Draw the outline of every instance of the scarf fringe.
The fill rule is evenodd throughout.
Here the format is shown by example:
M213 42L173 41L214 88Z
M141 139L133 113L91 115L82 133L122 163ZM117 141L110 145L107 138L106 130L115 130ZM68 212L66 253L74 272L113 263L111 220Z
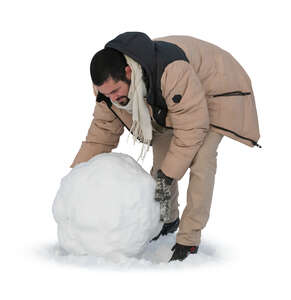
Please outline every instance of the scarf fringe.
M149 111L146 104L146 99L145 99L147 92L145 84L142 79L142 69L140 65L130 57L124 55L128 64L131 68L132 71L131 76L131 82L128 93L128 96L130 100L127 106L123 107L114 102L112 103L121 109L124 109L131 113L133 122L130 131L127 141L128 142L130 134L134 135L133 136L133 144L135 144L138 139L143 143L142 147L141 152L137 160L138 162L141 158L143 162L149 149L152 138L152 127L150 115Z
M142 129L139 126L138 122L136 121L134 121L130 130L127 141L128 141L131 133L133 136L133 142L134 146L139 136L142 140L142 146L140 154L137 160L137 163L141 158L142 162L143 162L147 153L148 152L150 147L151 139L146 139L144 138Z

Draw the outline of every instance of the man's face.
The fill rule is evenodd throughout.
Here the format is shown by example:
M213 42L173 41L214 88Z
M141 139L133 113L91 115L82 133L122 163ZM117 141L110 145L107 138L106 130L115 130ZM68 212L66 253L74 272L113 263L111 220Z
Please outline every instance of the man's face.
M131 75L131 70L129 66L128 65L125 69L126 75L128 82L122 81L115 82L112 78L113 77L109 77L101 86L98 86L94 85L95 90L96 89L107 97L109 97L112 102L116 102L120 105L125 106L127 105L130 99L128 97L129 88Z

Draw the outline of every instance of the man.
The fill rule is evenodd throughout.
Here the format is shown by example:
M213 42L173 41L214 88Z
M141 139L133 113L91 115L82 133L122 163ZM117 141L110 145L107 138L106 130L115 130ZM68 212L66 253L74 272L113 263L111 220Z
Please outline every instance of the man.
M209 216L215 178L217 149L222 137L226 136L249 146L258 146L259 129L255 102L250 79L245 71L229 53L214 45L188 36L171 36L151 40L146 34L139 32L126 32L107 43L104 49L95 54L91 62L90 69L96 101L92 122L88 134L71 166L87 160L100 153L109 152L116 147L125 125L135 137L144 143L141 158L145 155L150 144L153 149L153 166L150 174L157 180L155 200L160 201L161 219L164 223L162 230L158 236L173 233L179 228L170 261L184 259L190 254L197 253L201 238L201 230L206 226ZM187 203L180 221L178 207L178 183L189 167L190 176L187 194Z

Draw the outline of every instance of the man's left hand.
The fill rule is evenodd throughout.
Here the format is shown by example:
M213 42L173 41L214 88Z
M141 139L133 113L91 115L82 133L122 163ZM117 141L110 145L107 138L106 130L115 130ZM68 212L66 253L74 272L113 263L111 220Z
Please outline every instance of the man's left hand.
M173 179L165 175L162 171L163 170L158 170L157 175L155 195L155 200L159 202L160 202L160 220L166 223L170 220L171 206L170 200L171 198L171 193L170 189Z

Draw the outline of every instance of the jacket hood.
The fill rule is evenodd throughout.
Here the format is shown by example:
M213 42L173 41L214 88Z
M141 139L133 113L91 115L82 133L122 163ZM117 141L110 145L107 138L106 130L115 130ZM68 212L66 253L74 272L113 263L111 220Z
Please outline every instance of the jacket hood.
M117 36L117 37L110 41L105 45L105 48L109 47L117 50L130 57L140 64L144 70L146 74L149 86L149 90L152 90L154 80L156 64L155 45L153 41L144 33L140 32L126 32Z

